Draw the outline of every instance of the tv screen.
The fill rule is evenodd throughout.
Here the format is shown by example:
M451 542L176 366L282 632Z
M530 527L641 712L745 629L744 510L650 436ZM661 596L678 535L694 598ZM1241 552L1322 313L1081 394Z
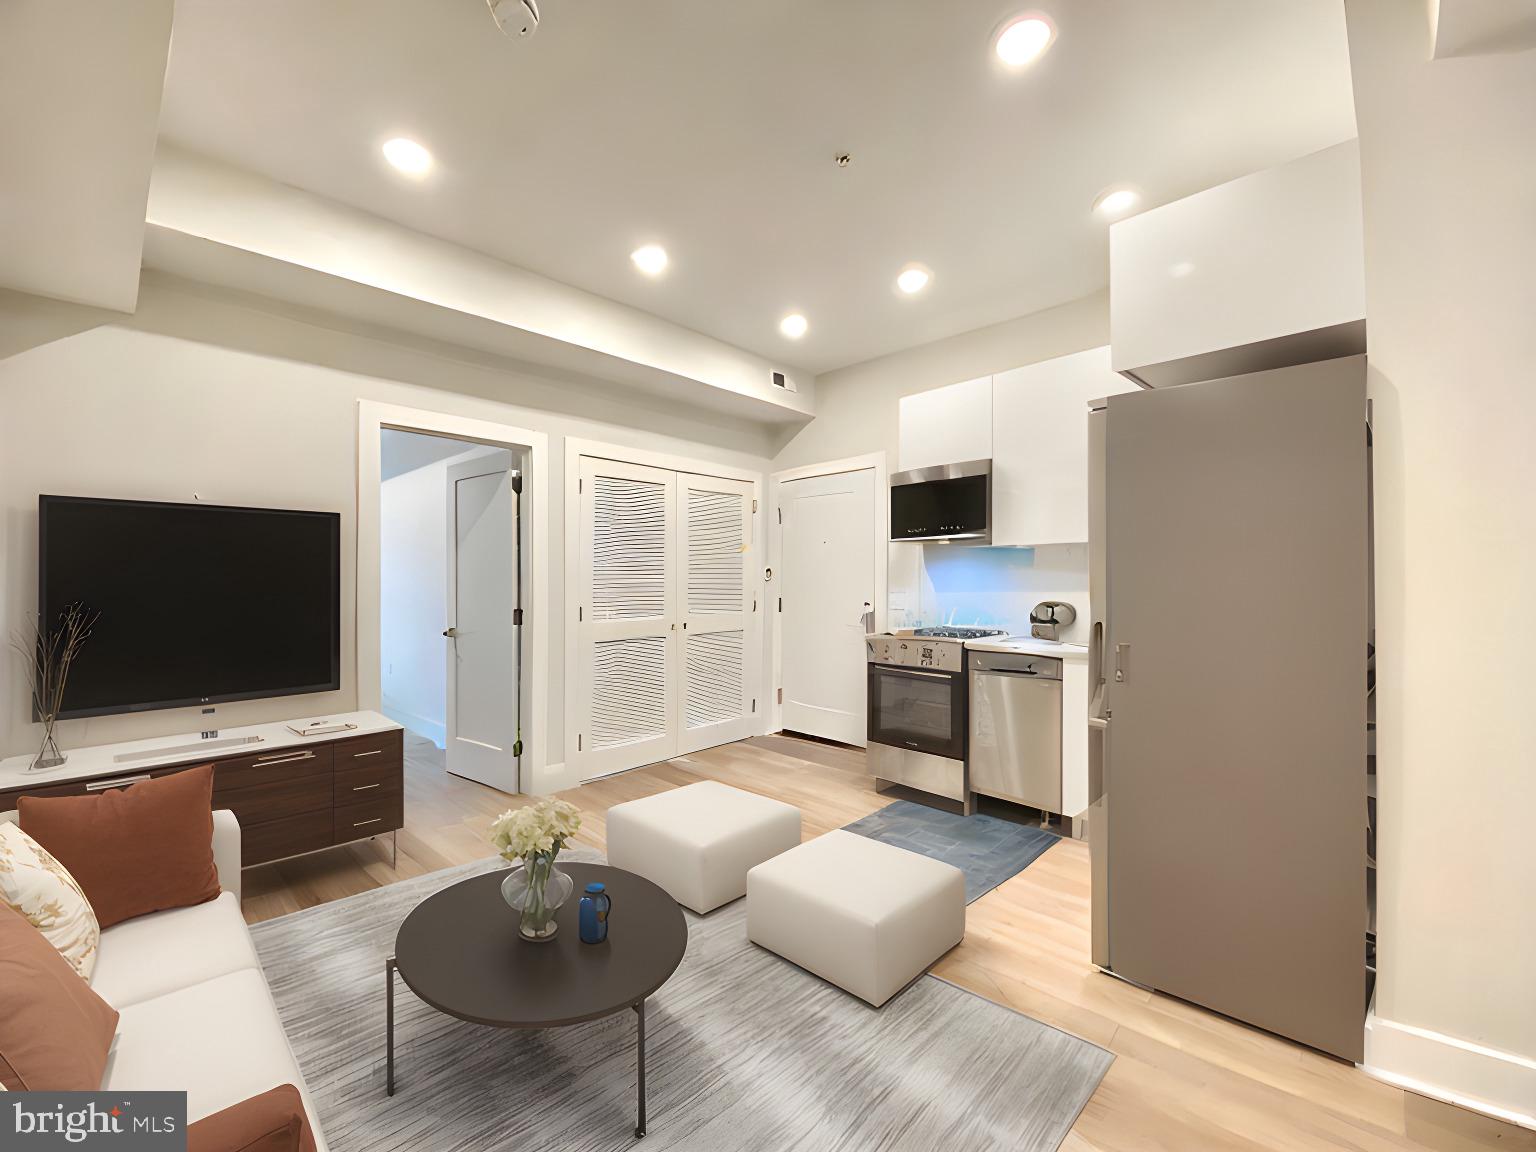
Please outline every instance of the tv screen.
M43 496L39 508L39 614L43 629L56 628L61 611L76 602L98 617L69 674L61 714L65 718L119 713L334 690L340 688L340 521L335 513Z

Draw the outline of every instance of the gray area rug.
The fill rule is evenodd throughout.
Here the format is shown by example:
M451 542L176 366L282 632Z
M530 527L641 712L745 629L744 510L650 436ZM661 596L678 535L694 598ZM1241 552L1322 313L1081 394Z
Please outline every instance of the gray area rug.
M906 800L897 800L877 812L846 826L845 830L938 859L963 870L968 904L1023 870L1060 839L1052 832L981 814L965 817Z
M648 1134L638 1148L723 1152L1056 1150L1113 1058L1097 1047L928 976L877 1010L745 940L745 902L738 901L704 918L688 913L690 944L680 969L647 1004ZM333 1152L420 1150L424 1152L615 1152L635 1148L635 1018L628 1012L584 1025L541 1032L513 1032L475 1026L441 1015L396 985L396 1096L385 1096L384 965L399 924L421 898L451 883L502 865L493 859L433 874L259 924L253 929L262 963ZM577 850L572 860L601 860L595 853Z

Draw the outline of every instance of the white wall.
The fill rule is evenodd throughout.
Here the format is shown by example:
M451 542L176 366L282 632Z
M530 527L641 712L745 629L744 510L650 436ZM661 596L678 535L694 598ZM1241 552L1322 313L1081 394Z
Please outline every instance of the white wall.
M849 367L817 377L817 419L789 439L772 462L776 471L884 450L891 470L898 468L900 397L1105 345L1109 340L1108 294L1099 293L1048 310ZM895 628L943 622L953 613L955 622L972 623L979 615L1014 631L1028 632L1028 609L1044 598L1073 603L1087 628L1087 549L1075 545L1036 549L976 549L953 545L897 543L888 546L888 623ZM1083 639L1074 632L1063 639Z
M351 709L357 700L355 657L358 629L377 629L377 621L355 620L357 403L363 399L443 411L545 431L551 438L550 476L563 476L563 437L570 435L669 452L761 471L767 469L768 434L755 426L700 420L675 406L602 388L586 380L553 378L505 361L430 345L389 342L275 314L148 277L133 318L41 343L0 362L0 457L5 466L0 514L5 543L0 622L13 628L36 599L36 495L51 492L166 500L192 499L337 511L342 514L342 691L306 697L219 705L216 721L224 726ZM202 724L195 708L64 722L59 733L66 747L197 730ZM11 668L12 684L0 706L0 752L29 751L34 731ZM552 601L541 609L564 619L563 494L557 478L550 494ZM547 728L549 762L563 759L563 646L552 643Z
M446 650L442 632L447 620L448 470L451 465L482 456L500 454L511 468L511 453L502 450L386 429L384 437L406 437L446 451L459 448L458 453L423 464L383 480L380 490L380 624L382 712L442 748L446 738Z
M1536 388L1536 199L1536 51L1513 52L1431 61L1426 6L1395 0L1350 0L1346 6L1362 160L1371 390L1376 413L1376 571L1380 820L1379 976L1368 1063L1464 1097L1536 1118L1536 740L1530 671L1536 644Z

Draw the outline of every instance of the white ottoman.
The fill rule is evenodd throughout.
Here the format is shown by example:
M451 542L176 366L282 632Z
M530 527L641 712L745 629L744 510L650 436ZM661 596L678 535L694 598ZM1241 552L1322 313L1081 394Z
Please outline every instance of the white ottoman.
M665 889L678 903L702 914L743 895L747 889L747 873L753 866L799 845L801 838L801 814L794 806L714 782L705 781L612 807L606 815L607 854L610 865L640 874Z
M965 924L965 888L963 872L947 863L838 829L752 868L747 877L747 922L749 939L878 1007L963 939Z

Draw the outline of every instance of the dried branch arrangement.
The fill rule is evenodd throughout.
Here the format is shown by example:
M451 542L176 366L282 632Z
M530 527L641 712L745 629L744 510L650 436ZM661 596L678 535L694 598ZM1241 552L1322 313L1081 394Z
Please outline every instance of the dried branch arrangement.
M28 627L12 634L11 645L21 656L27 668L35 715L44 724L44 738L38 754L28 770L41 771L62 765L66 758L58 749L54 733L55 725L62 707L70 670L99 617L99 613L89 611L82 603L73 603L60 612L57 627L45 629L37 615L28 615Z

